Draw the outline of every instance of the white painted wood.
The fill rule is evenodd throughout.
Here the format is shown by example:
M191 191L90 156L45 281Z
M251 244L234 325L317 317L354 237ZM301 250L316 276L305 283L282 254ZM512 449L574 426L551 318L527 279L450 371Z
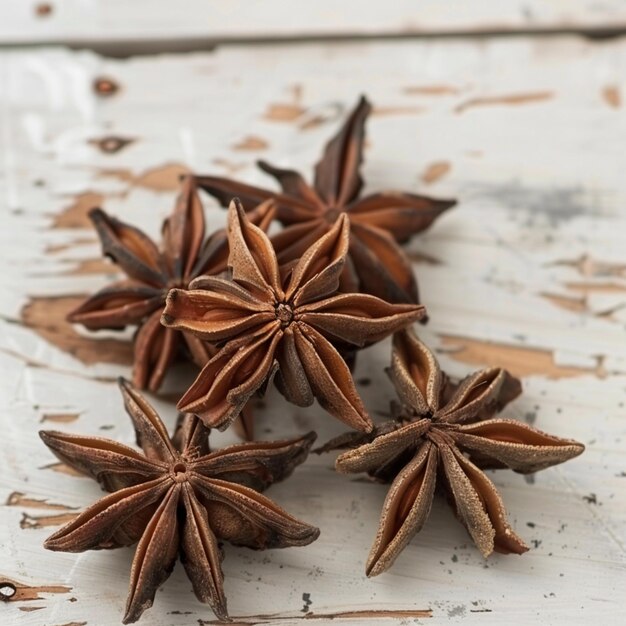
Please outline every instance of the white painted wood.
M396 0L385 4L371 0L317 0L313 2L294 2L287 0L181 0L174 2L139 0L4 0L0 5L0 42L10 44L82 42L88 45L105 43L136 44L154 40L176 45L190 39L205 43L236 39L257 39L365 35L404 35L438 33L617 28L626 24L626 8L620 0L589 1L584 0L481 0L470 2L457 2L453 0Z
M271 184L252 164L260 156L310 173L322 146L361 92L367 92L377 108L369 122L365 172L368 189L398 188L460 198L460 204L408 248L416 257L436 260L416 263L422 294L432 317L422 336L441 351L443 365L455 376L479 367L468 363L501 359L524 372L525 393L506 413L555 434L577 438L589 447L583 457L537 475L532 483L508 471L493 474L516 528L535 548L521 557L495 556L484 562L444 503L438 502L424 531L415 538L389 574L367 581L362 572L386 488L332 473L332 457L315 457L267 493L294 514L320 525L322 537L308 548L258 553L228 547L224 567L232 616L276 615L248 622L299 625L305 605L317 616L355 610L432 610L432 618L397 623L623 624L625 620L626 354L624 304L626 300L626 180L624 170L626 41L592 44L575 38L509 40L298 45L294 47L232 47L209 54L149 57L118 61L53 48L0 54L2 120L0 358L1 481L0 574L32 586L58 586L38 599L0 605L1 623L27 625L118 624L123 610L131 550L75 555L45 552L40 543L55 527L31 528L40 517L58 514L14 495L82 508L101 495L93 482L42 468L55 461L36 436L39 427L105 435L130 444L132 432L111 379L130 370L110 364L85 365L21 323L20 309L30 298L91 292L111 279L102 273L72 274L100 253L89 230L51 227L81 193L154 234L171 206L173 191L156 192L147 172L176 162L206 173L235 174L252 183ZM209 609L197 603L179 565L142 623L158 626L192 626L213 619ZM259 416L262 437L277 437L315 428L323 441L343 429L317 407L297 410L273 392ZM368 406L376 418L385 413L393 392L382 371L388 363L388 341L362 353L356 375ZM116 154L104 154L88 142L112 134L136 140ZM121 86L116 95L100 99L91 88L94 78L107 75ZM222 225L224 213L207 198L208 214L214 225ZM71 423L42 422L49 414L81 414ZM156 400L169 425L174 423L173 404ZM181 373L168 382L170 392L185 385ZM344 623L379 623L360 616ZM215 437L218 442L234 440L229 433Z

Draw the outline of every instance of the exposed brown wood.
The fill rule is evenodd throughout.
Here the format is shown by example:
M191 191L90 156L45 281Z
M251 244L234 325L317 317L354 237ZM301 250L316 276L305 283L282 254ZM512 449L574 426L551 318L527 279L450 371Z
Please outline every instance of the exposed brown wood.
M512 94L489 96L472 98L465 101L455 107L455 112L461 113L471 108L502 105L509 106L518 106L527 104L531 104L548 100L554 97L553 93L549 91L540 91L536 92L531 92Z
M409 86L404 89L404 93L409 95L432 96L452 96L460 93L461 89L451 85L438 84L440 85L425 85Z
M75 421L80 417L80 413L44 413L41 418L42 423L46 422L63 423L71 423Z
M519 377L539 375L554 379L573 377L592 374L601 375L600 368L584 368L560 366L555 363L552 353L547 350L507 345L447 335L443 335L441 339L446 353L455 360L477 366L492 367L502 367Z
M626 262L611 262L600 260L589 254L584 254L579 257L574 259L561 259L548 264L548 266L561 266L570 267L575 270L584 277L621 277L626 278Z
M545 292L540 295L549 301L553 304L565 310L577 313L583 313L587 311L587 303L585 297L572 297L560 294L554 294Z
M421 180L426 184L430 184L435 182L447 175L450 171L452 166L448 161L437 161L428 165L421 176Z
M6 506L18 506L30 508L35 508L51 510L67 511L75 509L77 507L71 507L60 504L51 503L44 499L39 499L27 496L23 493L13 491L8 497L5 503Z
M52 526L59 526L71 522L79 514L75 513L64 513L52 515L33 516L23 512L22 518L20 521L20 528L25 529L37 529Z
M185 165L178 163L167 163L162 165L151 168L136 174L127 169L117 168L107 168L99 170L98 175L104 178L112 178L128 184L129 188L134 187L141 187L157 192L168 192L177 191L179 187L181 177L190 173L189 168Z
M91 223L88 217L88 213L92 208L100 206L104 201L104 195L90 191L88 191L77 195L72 203L67 206L58 214L53 218L53 228L91 228Z
M615 109L619 109L622 103L621 92L619 87L615 85L607 85L602 91L602 95L606 103L611 107Z
M248 167L248 163L235 163L227 159L221 158L217 158L213 159L213 164L224 169L229 175L234 175Z
M51 470L55 472L62 473L70 476L79 477L83 477L83 475L66 464L61 462L57 462L48 464L41 467L40 469L47 469Z
M115 273L119 270L109 260L101 258L94 259L85 259L78 262L71 269L63 273L74 276L98 274L108 274Z
M626 293L626 284L622 284L613 282L603 282L599 283L585 282L566 282L565 285L570 290L587 294L590 293Z
M0 591L2 592L3 600L9 602L19 602L45 599L41 594L65 594L71 591L72 587L61 585L30 585L2 575L0 573ZM7 589L14 588L14 593L10 596L5 589L5 585Z
M79 246L84 245L90 245L96 242L98 238L94 237L79 237L65 243L57 244L53 244L47 245L44 251L47 254L58 254Z
M21 318L25 326L31 328L41 337L53 345L77 358L85 364L90 364L101 362L129 365L132 363L132 347L130 342L108 338L86 337L79 334L66 320L66 314L84 300L83 296L61 296L59 297L49 297L33 298L22 308Z
M246 151L255 151L264 150L268 148L269 146L268 142L262 138L252 135L248 135L238 142L233 145L233 149L237 150Z
M281 103L274 103L269 105L264 115L264 118L270 121L277 122L292 122L296 120L305 112L304 108L297 104Z

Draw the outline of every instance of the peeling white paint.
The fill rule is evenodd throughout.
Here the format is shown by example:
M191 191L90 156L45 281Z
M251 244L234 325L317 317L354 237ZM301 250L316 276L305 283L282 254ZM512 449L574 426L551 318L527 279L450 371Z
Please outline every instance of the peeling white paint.
M420 107L420 112L371 116L364 172L368 189L396 188L459 198L460 204L408 247L411 254L438 259L438 264L417 262L415 268L432 321L420 332L431 345L439 347L441 334L546 353L557 367L582 367L581 375L553 380L539 374L524 378L526 393L505 412L507 416L531 422L538 428L582 441L589 449L580 459L538 474L532 483L508 471L493 474L517 531L535 547L521 558L496 556L484 562L444 503L437 501L430 521L388 574L368 581L362 572L386 488L332 473L332 457L313 457L288 481L271 489L270 495L294 514L321 526L321 538L308 548L260 553L226 547L225 571L230 610L234 616L276 613L289 617L279 624L301 624L304 593L310 594L310 610L318 614L360 609L433 609L432 623L515 623L622 624L626 618L622 591L626 583L626 476L626 320L620 310L608 317L598 314L625 301L621 291L589 291L584 311L567 311L541 294L580 296L570 283L626 285L626 182L623 159L626 115L603 102L600 90L626 67L626 41L591 43L572 38L520 39L502 41L437 41L227 48L214 53L136 58L119 62L61 49L0 53L0 76L14 75L20 67L37 67L39 93L20 87L2 93L4 177L0 177L0 253L3 293L0 303L0 420L2 427L0 504L14 491L70 506L85 507L102 494L94 482L41 468L55 461L36 436L43 412L77 411L77 421L53 426L71 432L102 435L130 444L134 438L113 383L96 380L129 373L128 368L107 364L87 366L15 322L29 297L73 294L95 290L110 279L103 275L67 275L68 268L99 254L98 242L71 244L94 235L87 230L51 230L52 217L73 202L73 195L87 191L105 195L104 208L156 234L175 197L104 175L103 170L125 169L136 176L175 160L207 173L227 174L224 162L243 165L237 175L254 184L272 184L253 164L259 153L232 149L247 134L268 142L263 158L302 169L308 177L322 146L340 122L334 117L304 130L300 123L338 105L346 111L363 91L382 109ZM78 555L46 552L40 545L53 528L20 529L21 508L0 506L0 573L33 584L68 584L75 603L62 594L47 594L42 610L24 614L15 602L2 607L8 622L34 626L81 621L99 625L120 623L132 553L123 549ZM259 414L259 433L268 439L316 428L322 442L343 430L315 406L306 410L289 406L273 391ZM155 626L190 626L212 618L210 610L197 602L179 565L143 621ZM386 413L393 390L383 371L389 360L389 341L363 352L354 377L372 381L359 387L373 416ZM516 105L499 104L454 111L469 99L549 90L553 98ZM138 141L115 155L103 154L85 142L108 133L134 136ZM300 85L302 117L291 123L266 119L271 104L293 103L294 84ZM120 93L105 100L82 89L102 73L120 82ZM447 345L440 358L451 375L462 376L473 368ZM430 163L443 160L452 164L448 175L425 187L420 177ZM441 96L410 94L408 86L449 85L459 90ZM174 406L160 399L154 400L170 427L175 422ZM222 226L225 213L206 200L210 225ZM168 381L166 392L184 388L181 372ZM216 442L234 441L233 433L216 433ZM47 246L70 245L51 255Z

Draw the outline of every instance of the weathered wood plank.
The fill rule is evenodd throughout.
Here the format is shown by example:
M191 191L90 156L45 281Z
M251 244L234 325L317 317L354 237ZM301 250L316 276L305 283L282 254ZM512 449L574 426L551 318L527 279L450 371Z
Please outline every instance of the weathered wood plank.
M186 168L243 177L248 182L270 184L253 165L258 156L309 172L323 144L360 92L367 92L377 108L369 123L365 173L369 189L398 188L459 197L461 204L409 247L432 320L421 334L440 350L445 368L459 376L484 363L503 363L524 377L525 392L507 414L589 445L583 457L527 480L507 472L494 474L516 528L535 547L521 558L496 556L484 562L442 501L390 573L369 581L362 573L385 488L333 474L329 457L315 457L269 494L295 514L320 525L320 541L304 549L260 553L228 548L225 564L230 611L235 616L277 615L248 622L298 625L311 610L322 623L343 612L347 623L380 623L381 616L360 611L395 611L407 623L462 621L469 623L623 623L626 615L622 591L626 580L625 424L626 180L623 175L625 42L589 43L573 38L454 42L321 44L292 47L233 47L212 53L110 61L90 54L51 49L0 54L3 162L0 249L3 295L0 299L0 458L5 469L0 489L0 573L18 589L17 599L2 607L4 621L23 624L119 624L131 558L130 550L75 555L45 552L40 544L56 525L100 495L97 487L86 479L67 475L35 435L40 427L101 434L131 443L131 430L112 381L128 371L128 354L116 333L89 338L64 326L63 314L77 294L90 292L110 279L91 231L85 228L85 211L96 203L155 234L172 201L178 173ZM272 392L260 414L260 434L269 438L316 428L322 441L342 430L317 408L295 409ZM157 626L211 624L211 611L196 602L179 566L144 619ZM355 377L373 415L385 415L393 392L382 371L389 359L387 342L362 353ZM181 372L168 381L165 398L155 400L171 426L175 420L171 400L185 383ZM119 87L111 96L98 95L92 84L104 76ZM207 199L210 223L221 226L225 214ZM107 151L111 136L132 140L115 152ZM228 432L216 437L221 442L234 439Z
M397 36L467 33L569 30L612 30L626 27L626 9L620 0L606 0L600 3L587 0L483 0L479 2L461 3L449 0L399 0L383 5L377 2L320 0L295 4L286 0L182 0L176 3L114 0L85 2L81 0L24 1L11 0L0 3L0 44L62 43L114 46L106 50L116 54L115 45L128 46L135 50L155 42L172 47L204 46L224 41L254 39L290 39L302 37Z

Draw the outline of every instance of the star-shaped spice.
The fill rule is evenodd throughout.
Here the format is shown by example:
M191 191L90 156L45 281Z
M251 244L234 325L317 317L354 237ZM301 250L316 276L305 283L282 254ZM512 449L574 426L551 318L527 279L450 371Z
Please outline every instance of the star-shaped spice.
M163 223L163 243L162 250L141 230L110 216L98 208L91 210L90 217L101 241L104 252L128 277L104 288L89 298L67 316L68 321L81 324L91 330L138 326L134 341L134 362L133 381L136 386L156 391L160 386L168 368L184 345L195 363L202 368L214 352L194 336L161 327L160 320L168 290L173 287L186 287L193 278L203 274L217 274L225 270L228 256L228 245L225 229L219 229L205 240L205 220L202 206L193 177L185 177L172 215ZM268 201L251 212L250 219L266 229L275 213L272 203Z
M348 473L365 472L391 485L383 506L378 531L366 565L367 576L378 575L389 568L413 536L421 529L429 514L437 482L442 483L458 518L466 527L474 542L485 557L494 551L520 554L529 549L510 527L502 501L493 483L482 470L488 468L509 468L521 473L531 473L565 461L582 453L584 446L574 441L554 437L515 420L491 417L516 394L516 382L505 370L493 368L480 371L466 378L452 391L433 354L412 332L400 332L394 338L394 349L390 374L403 404L396 421L388 422L366 437L352 433L324 446L323 450L358 444L356 448L340 455L336 462L337 471Z
M191 283L189 291L175 289L170 292L162 321L165 326L191 333L206 341L223 344L222 348L207 364L178 404L179 409L196 414L210 427L224 428L234 419L251 395L267 384L276 368L278 388L288 400L300 406L311 405L315 397L328 412L358 430L371 430L371 420L357 392L348 367L333 344L361 347L373 343L421 318L425 311L423 306L415 304L390 304L374 296L354 293L336 294L350 240L349 220L343 214L327 233L305 250L301 259L282 274L270 240L262 230L250 223L240 203L235 199L229 209L228 232L232 278L202 277Z
M262 161L258 163L259 167L278 180L283 193L277 193L221 177L203 176L197 178L199 186L214 196L226 207L234 196L240 198L245 209L250 210L267 198L274 198L277 204L277 217L286 228L273 239L280 264L298 259L306 249L331 229L340 214L347 213L350 217L352 231L349 254L349 261L358 278L359 290L375 295L389 302L418 302L417 286L410 261L398 243L408 241L411 236L428 228L438 216L455 204L455 200L437 200L425 196L399 192L383 192L360 197L363 181L359 172L362 160L366 121L372 106L362 97L337 134L327 145L321 159L316 165L313 185L309 185L298 172L274 167Z
M144 453L111 440L47 431L40 431L42 439L61 461L98 481L105 490L111 492L47 539L44 547L55 551L78 552L93 549L109 549L138 543L133 561L124 623L134 622L151 606L157 589L169 576L179 555L198 599L209 604L221 620L228 620L223 584L221 540L257 549L307 545L318 537L319 530L294 518L258 491L288 476L307 456L316 434L289 441L247 443L210 452L208 440L209 430L193 415L184 416L171 440L158 414L131 385L121 379L120 384L126 409L135 427L138 444Z

